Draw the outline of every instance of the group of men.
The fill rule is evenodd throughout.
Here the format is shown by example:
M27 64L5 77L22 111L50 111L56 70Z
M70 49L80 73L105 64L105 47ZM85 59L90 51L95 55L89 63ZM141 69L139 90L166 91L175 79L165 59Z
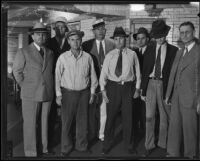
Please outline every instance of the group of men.
M81 43L85 32L73 29L69 31L66 19L62 17L56 19L54 30L55 30L56 36L47 41L47 28L41 23L36 23L30 33L34 42L18 51L13 66L13 73L17 82L21 88L22 110L23 118L24 148L25 156L30 157L35 157L39 155L37 148L37 139L36 134L39 111L41 112L42 152L43 157L52 153L48 150L48 118L50 110L53 111L52 119L49 119L49 124L55 125L56 111L61 106L60 110L62 127L61 134L61 156L66 157L74 150L83 153L91 153L90 148L90 144L98 138L103 142L102 154L108 154L113 146L116 126L116 119L121 111L123 137L125 148L129 154L138 155L134 143L134 132L141 130L145 135L145 152L144 156L149 156L156 147L167 149L168 156L175 157L183 156L192 158L196 155L197 143L197 118L200 111L200 44L194 36L195 32L194 25L190 22L182 23L179 28L181 40L186 48L178 50L178 48L168 43L166 38L169 32L170 28L164 20L158 19L153 22L150 35L146 28L139 28L138 32L132 36L137 42L138 48L133 50L127 47L126 40L129 35L124 31L123 27L116 27L110 40L105 38L106 32L105 23L103 19L96 20L92 26L94 37L95 38ZM159 115L159 133L157 146L155 142L155 131L156 109L158 109ZM184 142L184 154L181 153L182 142Z

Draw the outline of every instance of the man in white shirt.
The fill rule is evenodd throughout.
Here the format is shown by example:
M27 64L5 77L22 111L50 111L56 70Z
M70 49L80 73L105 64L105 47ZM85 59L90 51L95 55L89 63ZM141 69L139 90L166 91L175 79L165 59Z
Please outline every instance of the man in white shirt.
M111 39L105 38L106 34L105 21L102 19L96 19L92 26L94 35L94 39L91 39L86 41L82 44L83 50L91 54L92 57L94 62L95 69L97 76L97 77L99 81L100 74L102 67L104 59L107 53L115 48L114 43ZM104 132L106 120L106 103L102 98L102 96L100 90L100 86L98 86L96 92L96 97L94 102L89 108L89 130L88 137L91 144L91 145L95 142L97 137L101 140L103 141L104 139Z
M117 117L120 110L122 114L122 119L123 139L125 143L126 148L129 153L136 154L136 152L133 147L132 137L132 102L133 104L132 97L137 98L139 95L141 78L140 77L140 68L138 59L136 53L128 48L125 47L125 42L127 35L122 27L116 27L113 36L116 48L108 53L104 61L103 66L100 77L100 85L103 97L107 104L107 117L105 129L104 134L104 139L102 153L105 154L109 153L114 140L115 125L115 121ZM135 79L136 79L136 87L135 88L133 87ZM135 68L136 73L137 74L133 73ZM136 89L134 94L134 88Z
M61 105L62 132L61 141L61 155L65 156L69 155L73 148L72 127L74 120L76 123L76 138L75 149L80 152L88 152L88 141L87 137L88 125L88 109L89 103L92 104L94 100L94 96L96 88L98 85L98 81L96 75L92 58L90 55L82 50L81 49L82 38L84 34L82 31L75 30L71 30L67 35L68 42L72 48L70 50L65 52L61 54L57 61L55 74L56 84L56 97L57 95L56 101L58 105Z

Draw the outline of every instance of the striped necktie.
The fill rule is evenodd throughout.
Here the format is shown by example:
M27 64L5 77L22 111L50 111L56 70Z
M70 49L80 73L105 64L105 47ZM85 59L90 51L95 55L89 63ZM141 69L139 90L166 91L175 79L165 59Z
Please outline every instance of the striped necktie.
M155 76L156 78L160 78L161 74L161 45L158 50L158 52L155 65Z

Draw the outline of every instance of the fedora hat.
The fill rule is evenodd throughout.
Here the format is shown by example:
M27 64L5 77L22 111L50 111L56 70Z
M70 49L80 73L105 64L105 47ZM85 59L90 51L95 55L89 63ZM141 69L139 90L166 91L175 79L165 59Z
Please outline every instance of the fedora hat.
M48 31L46 27L43 23L39 22L35 23L35 24L32 29L30 29L29 33L28 31L29 34L38 33L47 33Z
M105 26L105 21L102 19L97 19L99 20L95 20L92 26L93 28L93 30L101 26Z
M113 39L113 38L118 36L119 37L128 37L129 35L128 36L122 27L116 27L115 29L112 37L109 37Z
M82 31L77 30L73 29L74 30L69 31L66 36L67 40L70 36L77 35L81 38L84 36L84 32Z
M143 27L141 27L139 28L137 33L133 34L133 38L136 40L137 39L137 35L140 34L145 34L147 38L148 37L149 38L150 37L147 29Z
M166 24L164 20L160 19L159 20L155 20L152 24L151 34L150 32L151 37L155 38L155 39L167 36L169 31L171 27L167 25Z

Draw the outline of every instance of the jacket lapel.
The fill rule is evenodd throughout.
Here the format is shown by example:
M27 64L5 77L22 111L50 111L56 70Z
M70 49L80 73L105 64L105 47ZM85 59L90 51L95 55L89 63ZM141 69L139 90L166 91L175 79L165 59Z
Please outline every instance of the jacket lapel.
M197 50L196 47L196 43L192 48L187 55L184 55L182 62L182 71L189 65L195 62L192 61L196 60L194 58L195 54L195 50ZM184 50L183 51L184 53Z
M42 66L43 64L43 59L39 52L33 43L30 45L30 49L31 57Z

